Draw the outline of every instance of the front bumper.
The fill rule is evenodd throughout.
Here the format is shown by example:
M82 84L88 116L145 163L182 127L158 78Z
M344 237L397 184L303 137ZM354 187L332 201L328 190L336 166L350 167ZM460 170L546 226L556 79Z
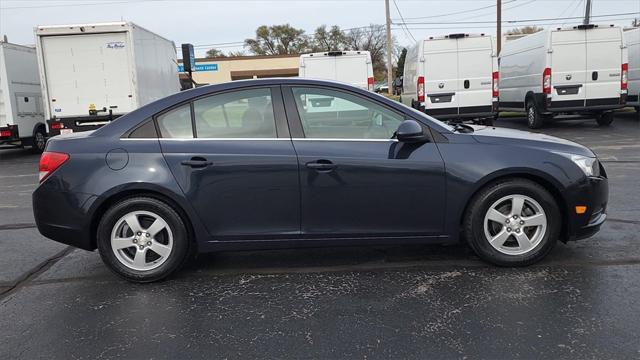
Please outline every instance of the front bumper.
M608 180L601 166L601 171L604 176L596 177L588 177L585 183L579 186L575 196L570 200L569 209L569 219L567 239L568 241L584 239L592 236L597 233L607 217L606 213L608 198ZM575 206L587 206L587 211L583 214L577 214L575 210Z

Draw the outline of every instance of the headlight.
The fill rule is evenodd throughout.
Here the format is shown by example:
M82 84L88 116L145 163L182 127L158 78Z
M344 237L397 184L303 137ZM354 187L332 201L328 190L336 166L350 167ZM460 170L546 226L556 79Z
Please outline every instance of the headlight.
M596 157L589 157L578 155L572 154L558 153L564 156L571 160L584 172L586 176L600 176L600 166L598 161Z

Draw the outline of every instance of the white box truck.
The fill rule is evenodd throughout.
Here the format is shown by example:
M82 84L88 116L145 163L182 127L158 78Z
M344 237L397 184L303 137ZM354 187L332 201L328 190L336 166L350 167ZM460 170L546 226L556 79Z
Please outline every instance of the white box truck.
M374 91L374 80L372 63L369 51L331 51L306 54L300 55L299 70L299 77L317 79L332 80L350 84L370 91Z
M404 69L401 101L405 104L440 119L476 119L490 125L497 114L498 88L498 69L494 38L483 34L451 34L445 36L428 38L420 41L407 51Z
M621 27L588 24L565 28L549 29L504 43L499 57L500 73L500 111L526 111L529 128L539 128L549 119L558 114L577 114L595 116L599 125L606 126L614 120L612 110L625 106L627 91L627 49L624 44L623 33Z
M44 119L42 99L35 48L8 43L0 41L0 145L19 146L29 145L36 151L43 151L46 140L46 129Z
M130 22L114 22L93 24L41 26L35 28L36 44L45 108L45 116L51 136L63 133L76 132L95 129L145 104L179 91L180 87L177 70L176 49L173 42Z
M636 29L625 31L624 34L626 44L628 51L628 90L627 105L633 106L640 117L640 28L636 28Z

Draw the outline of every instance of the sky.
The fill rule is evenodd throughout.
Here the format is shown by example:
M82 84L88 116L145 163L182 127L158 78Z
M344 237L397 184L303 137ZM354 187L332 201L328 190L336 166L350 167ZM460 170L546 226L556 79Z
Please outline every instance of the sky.
M177 46L182 43L193 43L196 47L196 55L201 57L208 48L215 47L227 52L241 50L243 40L254 36L256 28L261 25L288 24L311 33L320 25L337 25L344 29L385 23L385 8L383 0L234 0L0 0L0 35L6 35L10 42L21 44L34 44L33 27L40 25L71 24L126 20L137 24L174 41ZM415 39L460 32L495 34L496 0L394 0L390 0L392 32L401 46L411 46ZM502 0L503 16L503 32L515 26L534 25L558 27L579 24L584 13L586 0ZM605 24L629 25L633 17L640 17L640 0L592 0L592 23ZM603 16L602 15L636 13L628 15ZM402 22L411 24L403 26Z

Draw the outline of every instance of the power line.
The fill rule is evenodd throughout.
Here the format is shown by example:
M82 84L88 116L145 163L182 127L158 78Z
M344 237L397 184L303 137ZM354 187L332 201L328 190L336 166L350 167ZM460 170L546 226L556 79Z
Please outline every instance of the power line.
M495 24L491 25L485 24L486 25L466 26L461 26L452 24L440 26L418 27L411 26L410 29L415 30L435 30L458 29L493 29L495 26ZM556 21L555 23L527 23L508 26L506 27L512 28L526 26L564 26ZM628 17L626 18L620 18L612 19L610 20L624 21L636 19L632 17ZM400 27L391 28L395 30L400 30Z
M398 6L396 2L396 0L393 0L394 5L403 23L405 22L405 21ZM414 41L414 42L418 42L405 24L404 27L408 33Z
M397 23L395 24L412 25L430 25L428 24L436 25L459 24L485 24L489 23L494 24L494 21L450 21L448 22L411 22ZM529 22L552 21L557 21L575 19L583 19L583 17L565 17L563 18L548 18L534 19L512 20L503 20L504 23L520 23ZM628 13L622 13L599 15L595 16L591 16L592 18L611 17L615 16L634 15L640 14L640 12L630 12Z
M455 15L472 12L486 9L496 7L495 3L494 5L485 6L477 8L466 10L448 13L419 17L411 17L405 18L411 20L433 18L450 16L451 15ZM505 4L511 3L516 1L518 0L511 0L504 3Z

